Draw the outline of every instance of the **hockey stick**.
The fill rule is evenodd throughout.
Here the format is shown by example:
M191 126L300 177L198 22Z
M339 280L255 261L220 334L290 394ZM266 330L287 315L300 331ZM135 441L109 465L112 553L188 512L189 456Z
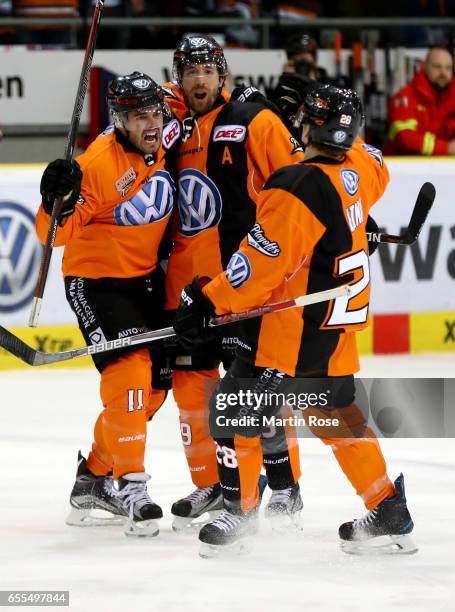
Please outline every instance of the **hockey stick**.
M93 14L91 25L83 62L70 125L65 153L65 160L72 161L77 133L88 84L88 80L90 71L101 17L101 13L104 6L104 0L97 0ZM52 254L55 242L59 216L63 205L63 198L56 198L51 215L46 241L44 246L42 258L28 325L31 327L37 327L45 287L47 280Z
M173 327L163 328L124 338L117 339L76 349L54 353L47 353L34 349L6 329L0 326L0 346L15 356L31 366L38 366L56 363L76 358L135 346L176 335ZM349 295L351 290L347 284L337 288L305 295L292 299L256 308L245 312L228 314L215 317L210 320L209 326L214 327L231 323L293 308L306 306Z
M433 204L436 194L434 185L429 182L425 182L422 186L419 192L409 224L407 228L401 236L382 233L377 233L371 232L367 233L368 241L373 242L391 243L409 246L413 244L417 239L419 235L430 210Z

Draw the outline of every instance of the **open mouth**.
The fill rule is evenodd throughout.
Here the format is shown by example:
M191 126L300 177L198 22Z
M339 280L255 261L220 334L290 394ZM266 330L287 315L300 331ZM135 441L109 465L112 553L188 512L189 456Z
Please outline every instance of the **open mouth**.
M159 138L159 129L156 128L151 130L147 130L144 134L143 139L144 137L144 141L150 144L154 144L158 142Z
M207 96L207 92L203 91L204 92L194 92L194 97L197 99L195 100L201 101L205 100Z

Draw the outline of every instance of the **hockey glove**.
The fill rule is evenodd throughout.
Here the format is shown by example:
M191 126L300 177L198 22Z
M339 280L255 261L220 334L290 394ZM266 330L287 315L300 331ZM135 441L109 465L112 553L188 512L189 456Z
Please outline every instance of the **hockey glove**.
M196 277L191 283L183 288L181 296L180 303L175 314L173 326L177 336L182 345L189 348L200 345L214 338L216 331L212 328L208 327L208 323L211 317L215 316L215 308L208 298L206 298L202 292L202 287L211 280L207 277L200 278Z
M68 161L63 159L58 159L49 163L44 172L41 180L40 189L44 209L47 214L51 215L55 199L59 197L63 197L63 202L59 220L74 213L76 203L79 197L83 174L77 161L75 160Z
M373 232L371 233L379 233L380 230L375 220L369 215L367 219L366 228L367 233ZM377 241L368 241L368 252L370 257L374 253L377 248L379 244Z
M294 118L303 101L306 89L311 80L307 77L294 73L285 72L280 75L278 83L271 97L273 101L279 109L281 115L287 126L293 125Z
M261 92L253 86L247 86L243 84L233 89L230 100L232 102L239 102L243 103L248 102L254 102L272 111L281 118L280 112L277 106L272 102Z

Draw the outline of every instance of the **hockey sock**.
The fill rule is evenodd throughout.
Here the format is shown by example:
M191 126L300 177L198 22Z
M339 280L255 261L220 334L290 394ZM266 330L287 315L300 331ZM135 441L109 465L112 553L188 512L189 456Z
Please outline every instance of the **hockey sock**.
M196 487L202 488L218 483L218 473L214 442L210 434L208 424L208 402L213 391L219 380L219 373L217 369L212 370L192 371L173 371L173 394L179 409L180 426L183 445L192 480Z

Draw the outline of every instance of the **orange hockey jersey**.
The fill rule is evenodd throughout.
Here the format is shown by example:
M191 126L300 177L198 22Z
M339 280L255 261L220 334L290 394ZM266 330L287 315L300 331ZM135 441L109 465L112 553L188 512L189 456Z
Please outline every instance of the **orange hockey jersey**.
M188 112L180 127L182 140L177 148L178 194L178 221L173 228L173 248L168 266L166 292L167 296L167 308L176 308L179 302L181 290L195 275L213 277L222 271L248 231L253 226L256 214L256 201L265 182L272 172L281 167L304 159L302 149L275 114L257 103L225 102L221 96L214 108L208 113L191 117ZM163 142L173 145L166 133ZM171 132L177 137L178 125Z
M388 171L378 150L358 141L341 162L322 157L284 168L273 174L267 182L257 204L258 213L256 223L228 264L227 269L204 288L204 292L216 307L216 313L240 312L268 302L272 303L350 283L352 296L304 307L292 309L245 322L238 356L260 367L274 367L292 376L343 376L357 372L359 365L354 332L367 326L369 308L370 274L367 240L365 226L370 208L383 194L389 179Z
M144 156L135 149L111 126L94 141L83 154L76 158L83 172L83 179L80 197L74 213L63 221L63 226L58 229L55 246L65 245L63 264L63 276L78 276L88 278L100 278L105 277L128 278L146 275L156 267L158 248L164 234L172 212L176 191L171 164L166 161L164 149L160 148L156 156ZM41 241L45 242L50 218L41 205L36 220L37 233Z

